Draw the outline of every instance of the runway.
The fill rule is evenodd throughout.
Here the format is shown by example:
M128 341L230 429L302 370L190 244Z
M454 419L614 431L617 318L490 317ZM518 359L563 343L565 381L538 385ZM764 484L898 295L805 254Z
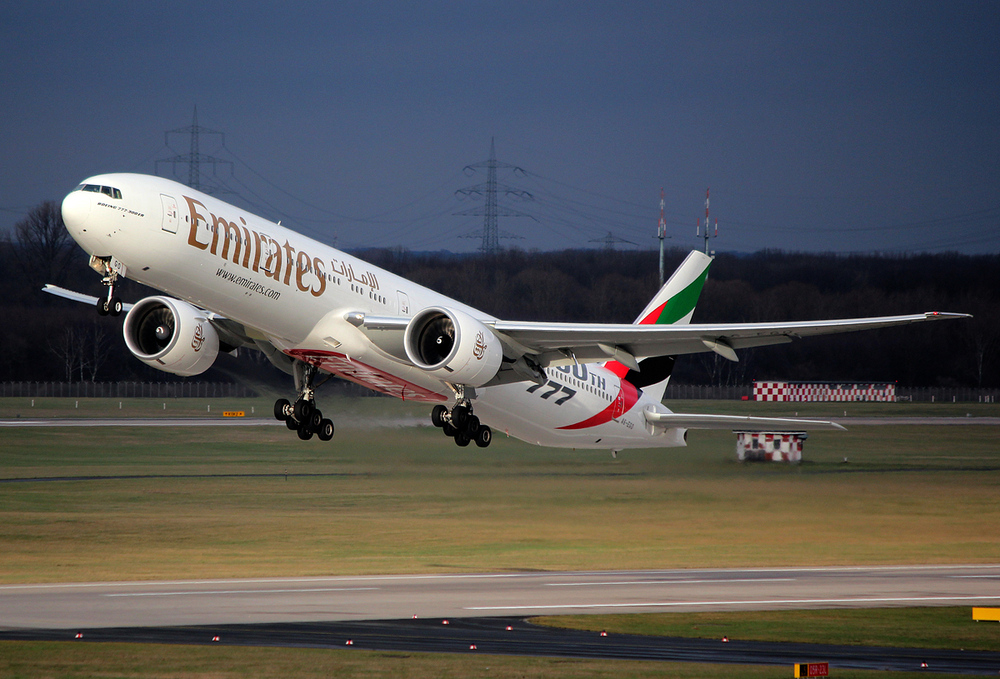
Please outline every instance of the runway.
M285 422L263 417L243 417L223 418L201 417L175 418L121 418L12 418L0 419L0 428L95 427L178 427L285 426ZM818 419L828 419L849 428L853 426L1000 426L1000 417L889 417L875 418L853 417L830 417ZM399 427L416 426L431 427L429 418L392 418L384 420L371 419L366 421L366 426L380 426Z
M918 566L574 572L489 573L477 574L359 576L188 581L0 585L0 628L71 629L348 621L505 616L582 613L630 613L676 611L715 611L963 605L1000 606L1000 565L971 565L963 566Z

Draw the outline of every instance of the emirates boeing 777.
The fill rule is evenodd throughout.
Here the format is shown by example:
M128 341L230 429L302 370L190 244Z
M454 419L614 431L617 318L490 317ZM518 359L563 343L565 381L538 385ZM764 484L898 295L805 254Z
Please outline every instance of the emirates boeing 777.
M878 328L964 316L933 312L887 317L796 322L695 324L690 321L713 258L692 251L631 325L527 322L499 319L199 191L160 177L125 173L86 178L62 203L62 216L70 235L90 256L90 265L102 276L108 292L101 299L46 285L47 292L95 304L99 314L127 313L122 327L126 344L137 359L158 369L183 376L199 375L210 367L220 353L248 347L262 351L272 363L294 377L295 398L276 401L274 415L302 438L332 439L335 425L316 408L314 379L324 372L402 399L434 404L430 419L460 446L489 446L495 430L541 446L617 450L685 445L688 428L789 431L840 427L834 423L812 420L673 413L661 402L676 355L713 351L735 362L737 349L790 342L801 337ZM125 305L116 294L116 283L125 276L166 293Z

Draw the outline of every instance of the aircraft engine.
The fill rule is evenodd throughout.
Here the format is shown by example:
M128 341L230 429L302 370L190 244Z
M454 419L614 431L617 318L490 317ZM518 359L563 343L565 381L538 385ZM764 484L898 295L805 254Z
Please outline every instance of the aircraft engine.
M481 322L462 312L441 307L429 307L417 313L408 324L404 337L405 354L413 364L433 375L448 382L476 387L488 383L498 372L501 366L503 354L501 343L494 333Z
M163 371L183 376L190 376L203 373L213 364L219 352L219 336L209 321L205 312L185 302L167 297L156 296L143 299L134 305L125 318L123 332L127 346L134 356L146 364Z

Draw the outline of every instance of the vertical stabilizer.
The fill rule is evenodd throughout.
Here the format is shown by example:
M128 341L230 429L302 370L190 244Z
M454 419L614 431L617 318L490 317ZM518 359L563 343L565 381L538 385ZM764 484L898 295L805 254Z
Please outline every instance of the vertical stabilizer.
M685 259L636 319L633 324L671 324L686 325L690 322L708 274L713 258L699 251L692 251ZM673 369L675 356L664 356L647 358L639 362L641 371L632 370L617 361L610 361L605 366L657 400L661 399Z

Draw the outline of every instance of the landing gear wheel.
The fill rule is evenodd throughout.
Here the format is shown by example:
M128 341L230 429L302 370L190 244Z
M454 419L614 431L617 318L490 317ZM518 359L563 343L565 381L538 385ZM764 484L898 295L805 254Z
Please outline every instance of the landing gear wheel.
M112 297L108 305L108 312L111 316L115 317L119 316L122 312L123 308L123 304L121 300L116 297Z
M313 429L306 424L308 423L304 423L298 426L297 432L298 436L301 440L310 440L313 435Z
M460 432L450 423L444 423L443 428L444 434L449 437L454 437Z
M319 439L323 441L328 441L332 439L334 434L334 426L333 421L323 418L316 432Z
M282 421L287 421L291 410L291 403L286 399L282 398L275 401L274 408L274 415L277 420Z
M289 430L294 430L298 429L299 425L300 424L290 417L284 421Z
M490 427L484 425L479 428L474 437L476 445L481 448L485 448L489 446L492 440L492 431Z
M466 423L464 430L467 435L471 438L475 438L476 434L480 428L481 424L479 418L474 415L470 415Z
M470 409L466 406L457 406L452 409L451 417L453 425L460 430L464 429L468 421L471 414Z
M431 418L432 424L436 427L442 427L446 424L445 415L448 410L446 406L439 404L432 409Z
M105 299L99 298L96 303L96 307L97 313L101 316L105 316L109 314L109 310L107 304L107 300Z
M454 438L456 444L461 447L467 447L471 441L470 437L466 433L462 432L458 432Z
M307 421L311 430L318 433L321 425L324 419L320 410L315 408L310 415Z
M314 409L314 405L312 401L300 399L294 403L294 416L297 421L302 422L307 422Z

